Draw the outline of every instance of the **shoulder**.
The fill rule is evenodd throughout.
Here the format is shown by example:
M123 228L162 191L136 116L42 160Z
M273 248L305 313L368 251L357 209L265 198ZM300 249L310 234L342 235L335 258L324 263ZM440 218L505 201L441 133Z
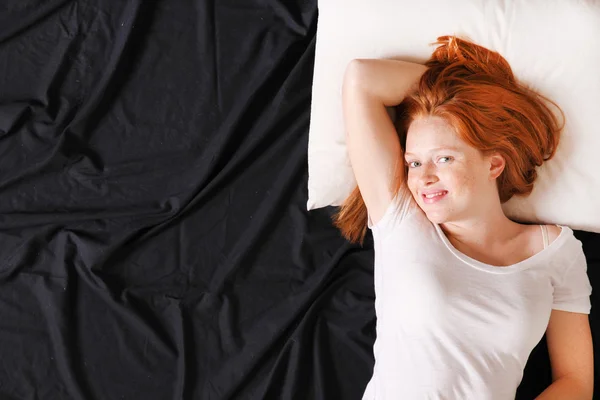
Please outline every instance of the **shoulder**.
M525 230L526 234L526 241L528 248L528 252L530 256L538 253L544 250L544 240L541 226L536 224L537 225L528 225ZM562 234L561 242L563 243L558 244L562 253L573 245L571 243L573 240L568 236L573 236L571 230L565 226L564 227L548 224L550 225L545 225L548 235L548 245L550 245L558 239ZM552 247L556 248L556 245Z
M555 225L545 225L547 229L548 233L548 238L549 243L551 243L560 235L563 228L559 226Z
M553 250L548 253L552 255L552 260L557 262L562 265L570 265L579 260L585 260L582 243L574 234L573 230L567 226L551 225L545 225L548 232L548 241L549 245L553 244ZM540 230L538 225L538 234L541 239ZM539 238L537 242L542 241Z

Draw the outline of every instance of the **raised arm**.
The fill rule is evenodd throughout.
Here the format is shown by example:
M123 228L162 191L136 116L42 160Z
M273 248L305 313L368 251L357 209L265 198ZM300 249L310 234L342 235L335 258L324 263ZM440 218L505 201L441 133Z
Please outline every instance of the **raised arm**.
M392 187L398 173L404 174L404 168L398 168L398 163L403 163L403 155L394 125L386 110L385 106L394 106L400 103L408 92L414 89L418 81L427 68L423 65L399 60L367 59L355 59L348 64L343 83L343 108L348 152L354 174L362 196L374 224L380 220L391 201L394 195Z

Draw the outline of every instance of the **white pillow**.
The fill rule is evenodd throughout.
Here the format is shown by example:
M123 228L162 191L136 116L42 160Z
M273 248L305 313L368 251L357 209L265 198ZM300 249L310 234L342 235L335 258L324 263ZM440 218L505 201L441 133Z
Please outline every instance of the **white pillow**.
M534 190L529 197L514 197L503 206L508 216L519 220L567 225L575 229L600 232L600 0L460 0L319 0L319 10L308 153L309 173L307 210L340 205L356 185L346 149L341 97L342 80L346 65L352 58L395 58L424 63L435 48L431 43L442 35L456 35L498 52L509 62L517 79L556 102L566 114L566 126L555 157L539 168Z

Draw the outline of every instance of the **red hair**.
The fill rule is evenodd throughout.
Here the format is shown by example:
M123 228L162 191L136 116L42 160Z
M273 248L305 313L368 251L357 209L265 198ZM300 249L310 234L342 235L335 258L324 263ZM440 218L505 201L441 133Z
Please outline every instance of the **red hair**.
M408 94L396 108L396 128L402 149L405 148L408 128L414 120L430 116L439 116L451 125L462 140L485 154L496 152L503 156L506 161L505 168L496 181L501 204L507 201L514 195L526 196L531 193L537 175L536 168L554 156L564 124L564 113L556 103L517 82L507 61L498 53L454 36L440 36L434 44L439 45L425 64L428 68L422 76L415 91ZM349 242L362 244L367 230L367 210L357 185L334 216L334 224ZM563 123L559 123L547 104L553 104L561 114ZM406 179L406 173L395 182L396 191L400 190ZM398 168L407 168L402 161Z

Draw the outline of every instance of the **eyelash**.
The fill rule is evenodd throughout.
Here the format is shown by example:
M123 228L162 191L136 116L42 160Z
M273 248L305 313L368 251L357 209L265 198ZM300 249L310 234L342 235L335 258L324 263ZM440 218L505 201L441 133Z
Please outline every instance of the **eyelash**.
M447 163L453 160L453 157L447 156L443 156L438 158L438 161L443 158L444 158L449 160L444 163ZM418 162L416 161L410 161L405 163L407 167L412 168L417 168L415 167L411 167L411 164L414 162Z

